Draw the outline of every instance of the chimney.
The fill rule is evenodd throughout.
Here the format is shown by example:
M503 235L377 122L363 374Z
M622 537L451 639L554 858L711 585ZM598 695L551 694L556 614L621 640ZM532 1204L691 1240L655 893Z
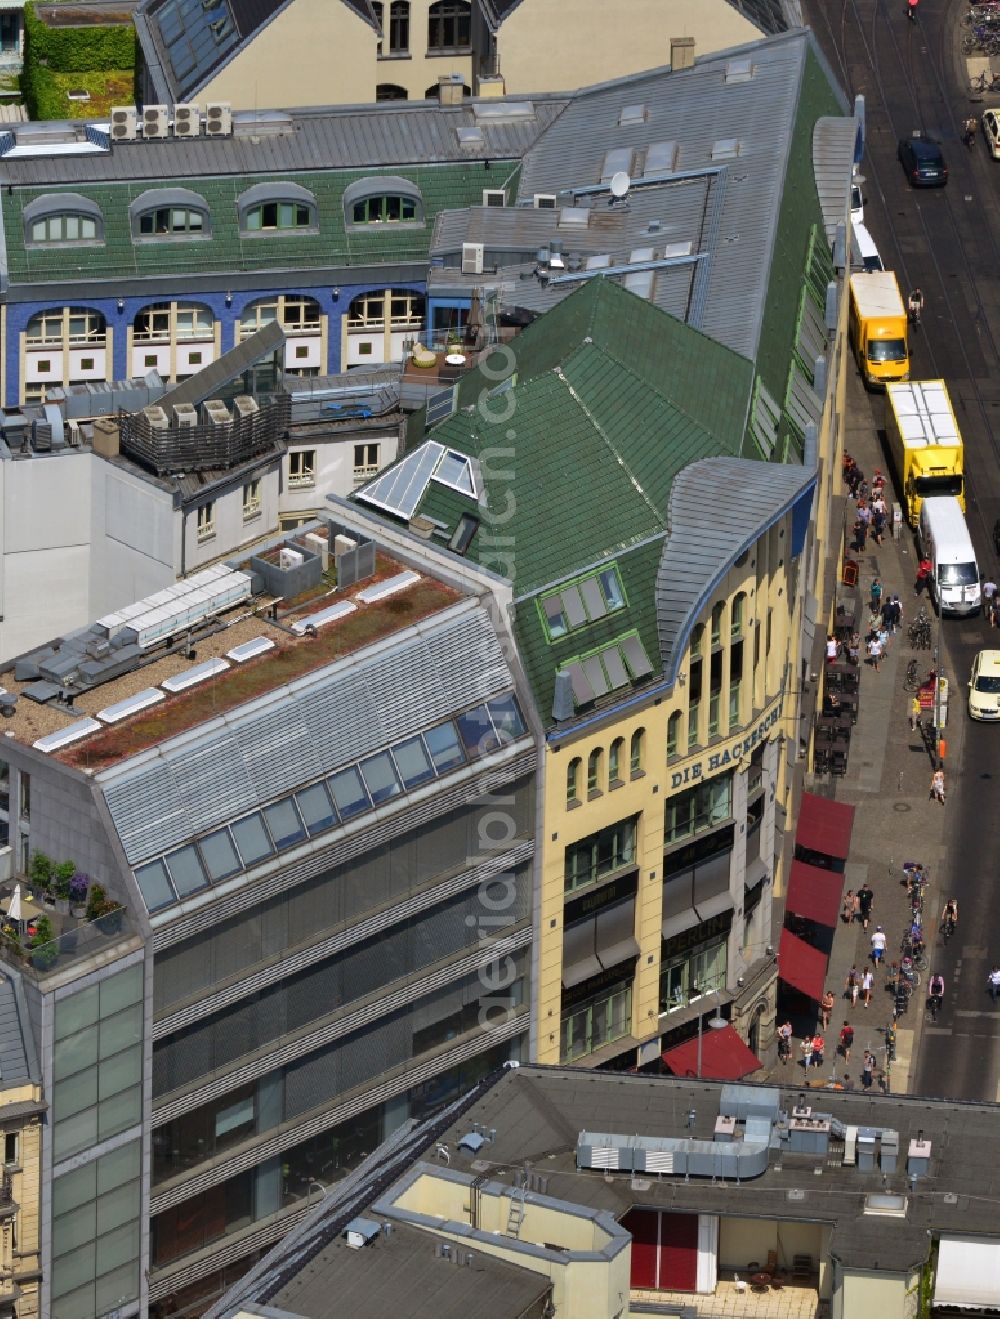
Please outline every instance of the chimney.
M670 41L670 65L673 72L693 67L695 56L694 50L695 42L693 37L672 37Z
M93 424L93 439L92 446L95 453L110 458L118 456L120 452L120 430L117 422L110 418L96 418Z
M574 704L571 675L567 672L558 672L555 677L552 711L552 718L557 722L561 722L571 718L574 712Z
M438 92L439 102L442 107L450 107L461 106L463 102L463 80L461 74L448 74L438 77Z

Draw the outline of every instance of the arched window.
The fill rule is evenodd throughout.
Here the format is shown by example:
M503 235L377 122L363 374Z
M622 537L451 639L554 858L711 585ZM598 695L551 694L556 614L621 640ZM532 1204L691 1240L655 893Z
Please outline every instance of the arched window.
M667 728L667 745L666 749L668 758L678 755L680 747L679 743L681 727L682 715L681 711L675 711L669 716Z
M719 602L713 608L711 618L711 645L714 646L721 644L722 636L722 623L725 607L724 602Z
M197 304L185 303L159 302L143 308L136 315L133 322L133 341L137 343L149 343L209 339L213 338L215 321L213 314L209 308Z
M421 294L402 289L390 289L367 292L353 299L348 310L348 330L373 330L384 329L387 309L392 328L409 328L422 326L425 312L425 300Z
M633 778L642 772L643 766L644 740L644 729L639 728L633 732L630 743L630 773Z
M601 791L603 754L601 748L596 748L588 755L587 782L588 794Z
M471 4L464 0L437 0L428 9L428 50L457 50L469 47L471 40Z
M733 599L731 608L730 623L730 636L734 640L742 636L745 624L745 609L747 597L745 592L739 592Z
M579 783L582 761L580 757L575 757L568 763L566 789L567 803L579 802Z
M207 238L211 236L210 213L205 199L193 191L183 188L151 189L144 192L131 203L129 209L132 238L140 240L158 238Z
M321 327L321 310L319 302L309 296L288 294L252 302L244 309L239 322L239 338L243 340L269 324L278 320L287 334L316 334Z
M45 346L82 345L103 343L106 333L106 324L104 316L96 310L79 307L70 307L50 310L38 313L29 320L26 329L26 343L30 346Z
M345 218L347 225L392 224L422 224L424 220L424 206L419 188L409 180L399 176L386 175L363 179L351 184L345 189L343 198Z
M104 239L103 215L98 205L79 193L43 194L26 205L23 211L25 243L42 245L64 243L101 243Z
M437 82L425 90L424 99L431 100L438 100L440 93L440 87ZM463 84L462 88L463 98L467 98L471 96L471 88L467 85Z
M246 190L238 200L239 219L241 232L248 235L294 230L315 229L317 225L317 206L315 196L303 187L288 181L256 185Z
M395 101L405 101L409 98L406 88L395 84L386 83L376 85L376 102Z
M619 737L614 739L610 745L608 773L610 785L622 781L621 768L621 762L624 745L624 739Z

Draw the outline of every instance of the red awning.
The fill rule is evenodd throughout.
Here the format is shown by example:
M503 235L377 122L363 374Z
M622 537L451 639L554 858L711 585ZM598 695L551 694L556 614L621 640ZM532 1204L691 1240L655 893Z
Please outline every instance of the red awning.
M824 953L808 944L785 928L781 936L778 961L779 979L816 1002L821 1000L824 990L828 959Z
M835 928L840 910L844 879L844 874L809 865L799 860L792 860L786 903L786 911L831 928Z
M806 792L802 797L800 814L795 837L795 842L808 850L843 860L848 858L855 807Z
M702 1038L702 1058L701 1077L709 1079L737 1081L762 1067L760 1061L732 1027L727 1024L725 1028L715 1029L704 1027ZM696 1037L663 1052L661 1059L674 1076L696 1077L698 1065L698 1041Z

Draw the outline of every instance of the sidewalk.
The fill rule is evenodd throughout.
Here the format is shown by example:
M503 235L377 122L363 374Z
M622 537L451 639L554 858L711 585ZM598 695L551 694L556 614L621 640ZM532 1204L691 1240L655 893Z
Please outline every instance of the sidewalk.
M934 664L934 651L913 652L905 631L918 606L913 587L916 565L912 534L905 524L900 540L885 539L881 547L870 540L859 560L860 617L867 626L869 587L876 574L883 584L883 597L897 593L903 606L903 621L877 671L863 665L858 721L853 730L846 776L842 778L805 774L805 789L856 806L851 848L843 888L856 892L866 880L875 893L869 930L837 922L826 981L836 1000L829 1027L823 1034L827 1045L824 1064L804 1077L796 1037L788 1064L775 1063L767 1072L773 1079L819 1087L850 1078L858 1090L864 1049L870 1048L885 1069L885 1029L892 1020L893 995L886 987L888 963L898 959L901 938L911 919L901 866L904 860L922 861L932 880L925 902L923 921L926 940L933 949L943 899L938 882L943 854L944 821L948 808L928 798L932 765L919 734L910 732L908 718L912 694L902 690L907 661L916 656L921 680ZM845 445L868 478L877 467L889 475L863 387L855 372L849 381ZM925 1013L926 970L896 1031L896 1060L890 1066L884 1084L893 1092L907 1091ZM885 963L876 970L871 1007L851 1007L845 988L849 968L870 966L870 937L879 923L888 937ZM947 766L961 763L963 722L952 709L948 724ZM856 1030L849 1063L836 1053L840 1029L846 1019ZM958 700L954 674L950 676L952 701ZM938 644L938 621L934 617L932 642ZM776 919L775 945L780 937L781 919Z

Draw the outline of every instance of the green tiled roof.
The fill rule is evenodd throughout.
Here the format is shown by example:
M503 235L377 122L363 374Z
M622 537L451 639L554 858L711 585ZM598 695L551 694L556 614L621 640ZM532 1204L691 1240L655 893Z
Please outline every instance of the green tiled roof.
M501 519L491 530L487 517L468 548L467 557L512 580L517 601L514 625L541 716L548 721L556 668L630 632L637 633L655 669L659 668L654 586L663 540L667 532L670 489L677 473L702 457L739 454L754 371L749 362L608 280L592 279L527 329L512 344L517 379L508 393L483 401L482 394L497 387L495 358L462 380L457 411L430 432L437 443L480 461L486 506ZM626 605L550 644L538 607L538 593L601 562L618 563ZM431 479L416 511L453 530L464 512L483 517L483 508L456 490ZM416 429L409 448L423 439Z
M480 205L483 188L503 186L518 167L515 161L478 161L465 165L430 165L392 171L412 181L421 190L426 222L419 228L386 224L348 229L344 222L343 195L349 184L389 171L367 170L301 172L266 175L132 181L127 183L50 188L4 187L2 201L10 281L17 284L106 276L111 278L281 269L347 267L372 264L426 262L435 217L441 210ZM23 208L37 196L65 191L79 193L97 203L104 217L105 242L96 246L76 244L47 249L24 246ZM316 196L319 221L318 233L241 237L236 199L253 184L286 180L302 186ZM212 216L211 238L132 241L128 206L149 189L177 187L180 182L205 199Z

